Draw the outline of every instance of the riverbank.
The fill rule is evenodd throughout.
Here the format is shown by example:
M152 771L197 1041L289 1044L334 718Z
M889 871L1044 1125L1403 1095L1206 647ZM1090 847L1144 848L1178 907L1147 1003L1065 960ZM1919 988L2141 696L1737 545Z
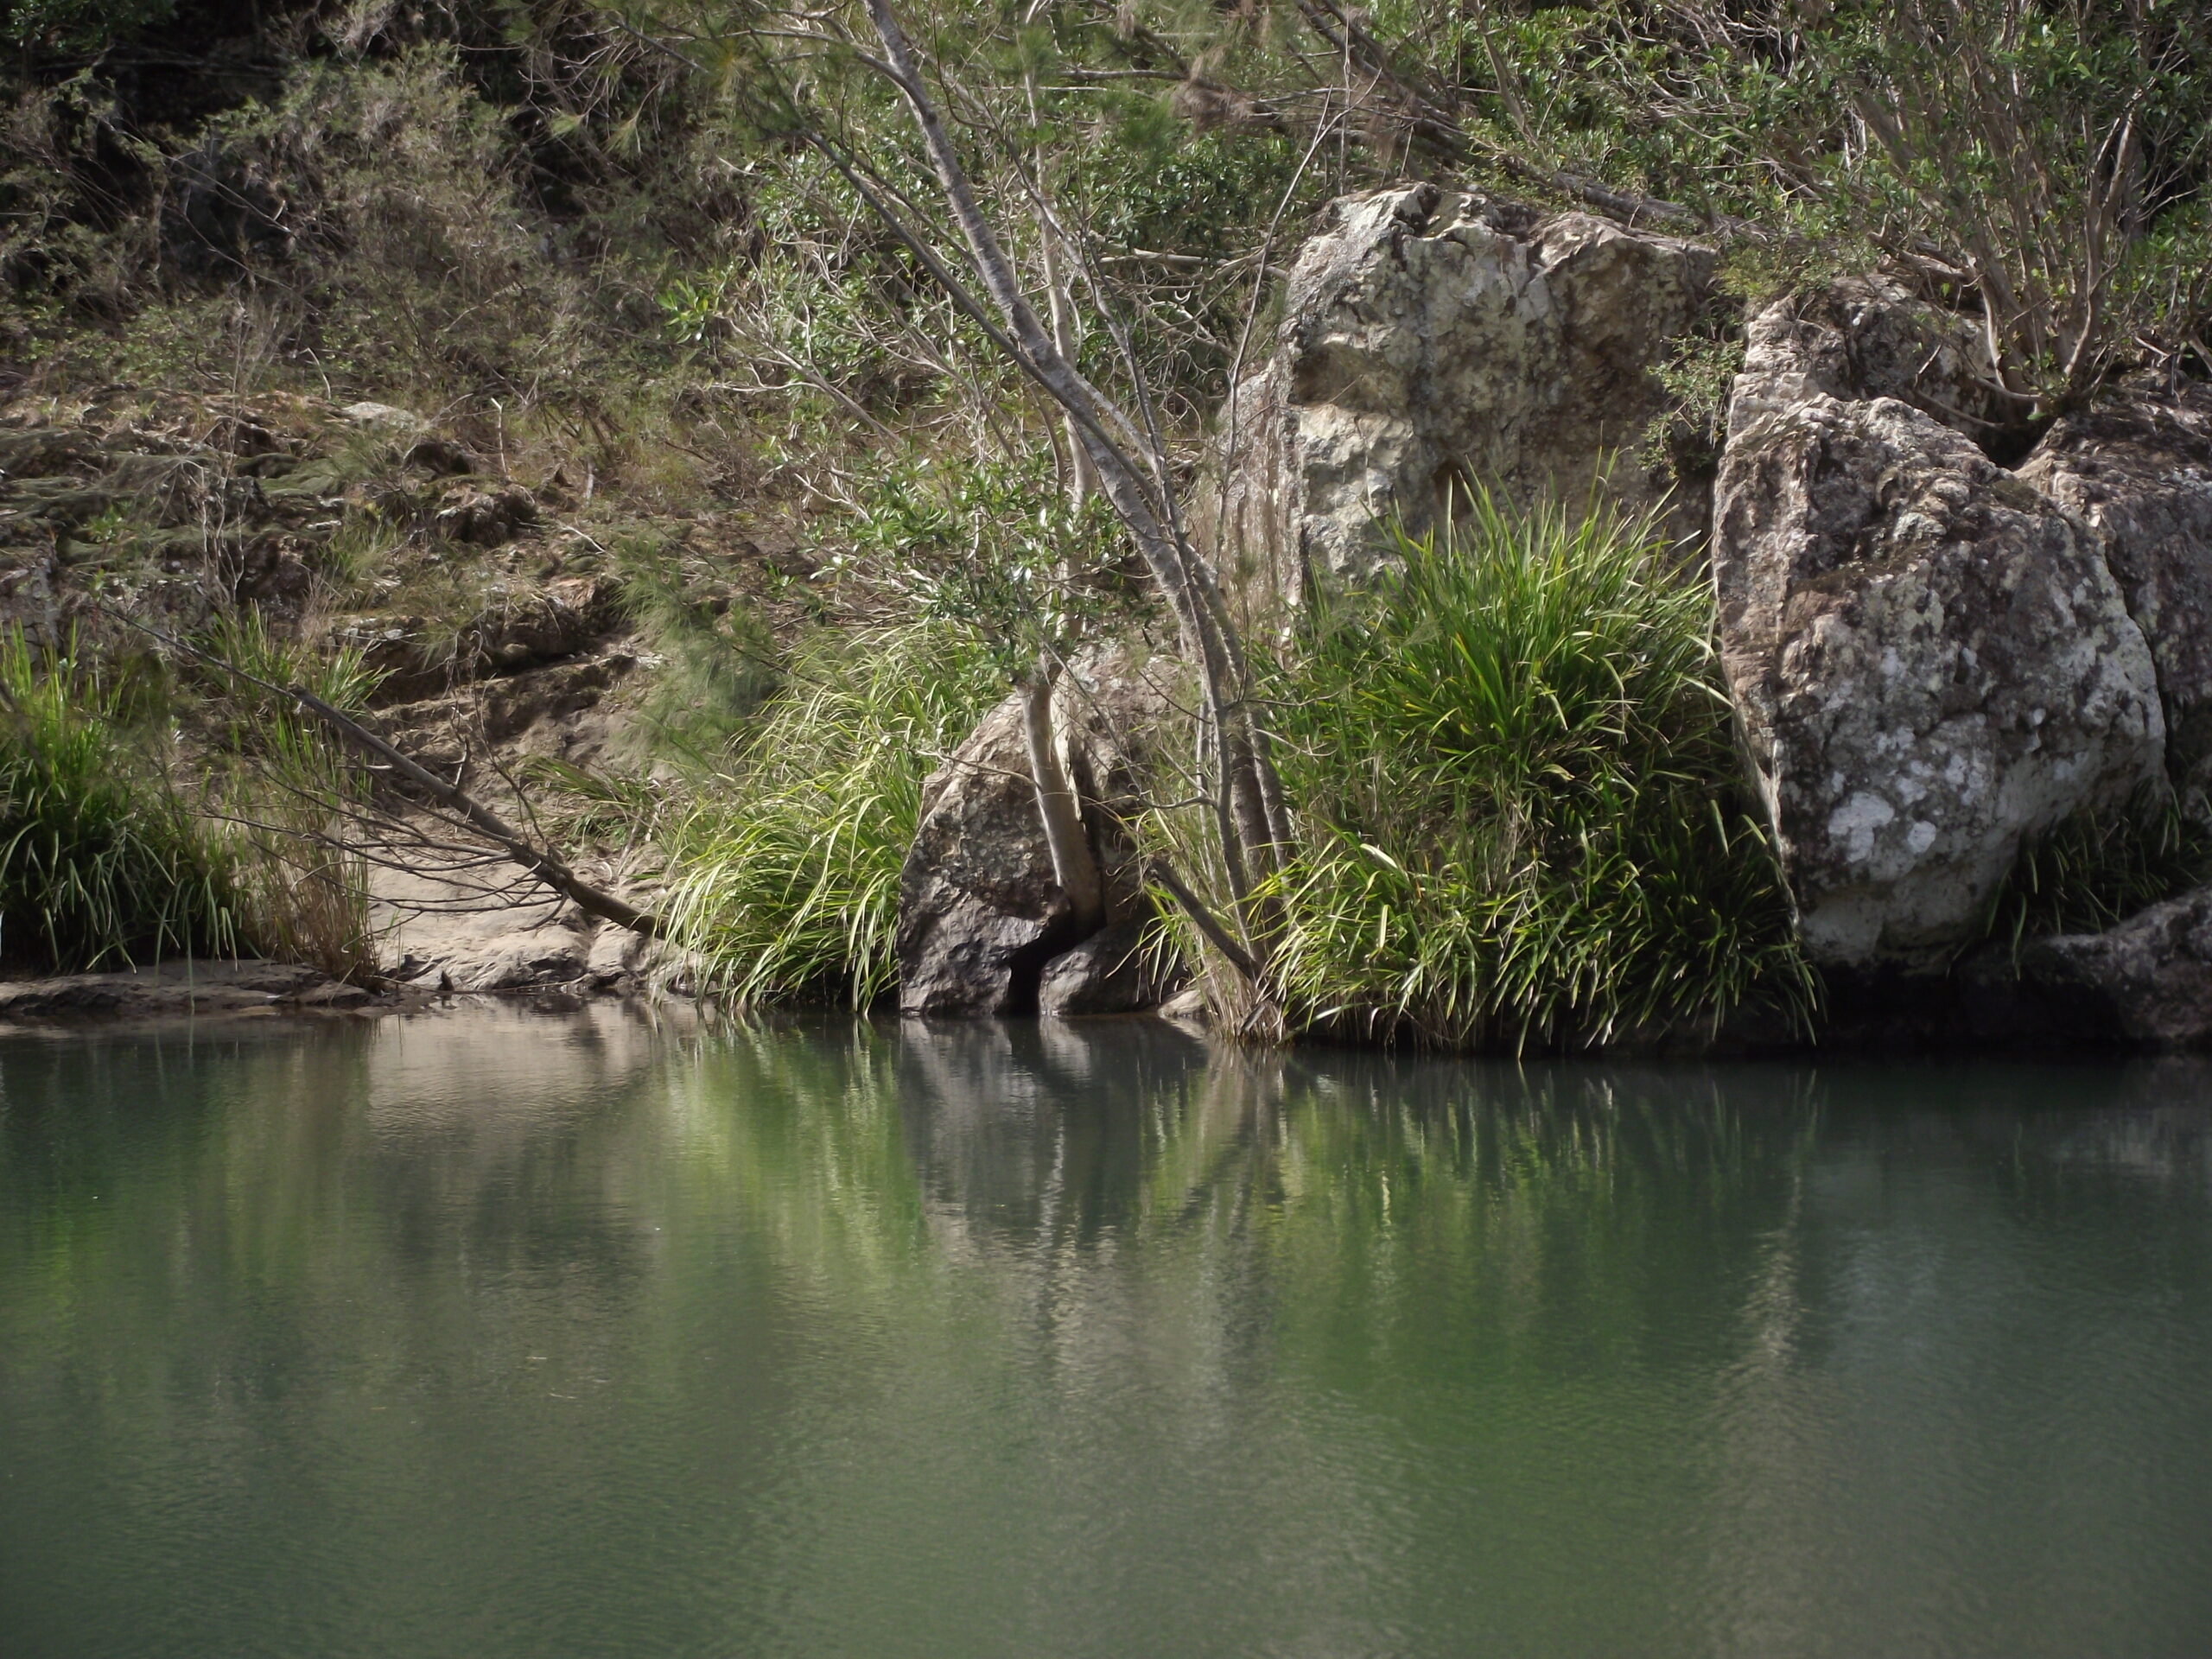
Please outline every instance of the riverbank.
M227 1021L279 1016L359 1016L411 1010L427 1003L425 994L404 988L374 990L333 978L312 968L269 963L188 960L136 969L0 979L0 1031L63 1026L137 1027L181 1021Z

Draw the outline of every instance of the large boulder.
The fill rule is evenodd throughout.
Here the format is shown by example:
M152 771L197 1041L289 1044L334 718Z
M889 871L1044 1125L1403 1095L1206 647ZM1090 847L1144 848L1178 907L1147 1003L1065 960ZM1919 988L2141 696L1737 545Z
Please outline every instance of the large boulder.
M1732 431L1717 482L1713 551L1723 665L1811 955L1827 965L1935 967L1967 938L1976 912L2013 864L2023 839L2081 810L2120 803L2162 768L2164 726L2151 653L2090 530L1929 415L1892 397L1852 403L1812 391L1794 404L1747 404L1748 423Z
M1217 531L1239 588L1297 599L1310 588L1357 585L1389 562L1389 523L1419 536L1449 510L1453 493L1477 480L1510 502L1586 499L1600 479L1622 502L1636 507L1660 499L1667 484L1640 461L1645 434L1670 403L1653 372L1705 308L1714 264L1711 250L1573 212L1540 219L1531 211L1422 183L1338 202L1332 229L1306 243L1293 270L1277 346L1263 367L1236 389L1225 419Z
M2020 469L2020 476L2102 533L2107 560L2156 661L2168 734L2167 764L2176 784L2200 791L2212 785L2212 390L2196 386L2172 395L2129 389L2088 412L2065 416L2054 424Z
M1179 976L1163 969L1145 938L1143 922L1135 918L1114 924L1046 963L1039 983L1038 1012L1060 1017L1122 1014L1159 1007L1179 986Z
M1051 958L1082 943L1082 931L1056 879L1036 802L1018 696L1008 696L925 783L918 829L902 869L897 943L902 1013L961 1016L1027 1014L1036 1010L1040 974ZM1149 744L1173 706L1157 665L1125 646L1078 656L1054 690L1054 724L1090 837L1107 875L1109 917L1132 910L1140 884L1120 827L1141 792Z

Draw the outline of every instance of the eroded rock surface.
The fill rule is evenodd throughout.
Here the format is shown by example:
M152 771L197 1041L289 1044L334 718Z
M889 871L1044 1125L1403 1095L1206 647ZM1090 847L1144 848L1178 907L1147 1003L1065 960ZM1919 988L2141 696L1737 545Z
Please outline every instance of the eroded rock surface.
M1045 966L1038 988L1038 1012L1060 1017L1121 1014L1157 1007L1176 987L1172 975L1162 974L1144 944L1142 922L1133 919L1116 923L1052 959Z
M1933 966L1965 939L1974 914L2013 862L2022 839L2080 810L2120 803L2162 769L2165 728L2151 653L2089 529L1928 415L1893 398L1851 403L1814 391L1790 407L1753 406L1748 425L1732 431L1717 486L1713 555L1724 665L1812 956L1828 964Z
M919 827L902 871L898 940L901 1012L925 1015L982 1015L1026 1013L1035 1009L1039 975L1048 960L1081 942L1071 908L1057 881L1037 809L1017 698L1009 696L925 785ZM1055 721L1072 782L1084 804L1085 823L1106 872L1109 913L1131 902L1135 880L1116 823L1137 791L1147 737L1170 708L1158 665L1119 648L1079 658L1055 690Z
M2103 933L2055 937L2034 942L2023 951L2021 969L2031 984L2077 999L2109 1020L2114 1034L2132 1042L2163 1048L2212 1048L2212 889L2201 889L2148 908Z
M1875 277L1840 281L1822 292L1777 301L1752 318L1745 328L1745 364L1735 384L1730 415L1731 430L1745 429L1760 414L1783 411L1819 395L1854 402L1889 397L1906 403L1975 439L2005 424L2017 409L2003 396L1982 332L1967 318L1915 299L1897 284Z
M0 983L0 1027L24 1021L219 1020L283 1014L381 1011L404 1005L404 1000L330 979L312 968L258 961L179 960L143 969L57 976Z
M2102 533L2106 557L2156 661L2166 723L2168 770L2177 785L2202 790L2212 784L2212 390L2195 386L2171 397L2128 391L2092 410L2063 418L2053 426L2020 469L2020 476Z
M1658 499L1665 482L1644 469L1638 451L1669 399L1652 372L1705 307L1713 265L1711 250L1572 212L1541 220L1528 210L1423 184L1339 202L1334 228L1306 243L1290 276L1287 312L1271 360L1237 390L1227 420L1218 529L1241 585L1285 594L1363 582L1389 559L1388 522L1421 535L1471 481L1516 502L1585 499L1599 478L1630 506Z

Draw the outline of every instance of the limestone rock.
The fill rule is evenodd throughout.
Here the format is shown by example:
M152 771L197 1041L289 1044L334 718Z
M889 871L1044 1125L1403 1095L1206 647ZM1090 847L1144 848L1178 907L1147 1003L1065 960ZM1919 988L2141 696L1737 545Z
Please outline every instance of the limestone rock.
M1840 280L1822 292L1777 301L1751 320L1746 327L1745 366L1732 390L1730 430L1746 429L1761 413L1777 413L1821 395L1853 402L1888 397L1908 404L1973 438L2002 427L2015 411L2003 396L1982 332L1970 319L1912 297L1899 285L1877 277Z
M586 976L594 938L590 927L556 921L534 926L512 923L501 929L416 927L395 976L418 988L472 993L569 985Z
M1071 943L1072 911L1053 878L1052 859L1036 813L1018 703L1011 697L996 708L925 785L921 819L902 868L898 935L901 1012L912 1014L977 1015L1022 1012L1024 982L1033 991L1034 976L1051 956Z
M407 410L372 401L361 401L344 407L340 412L344 417L358 425L400 432L422 430L427 424L420 416Z
M1128 1014L1157 1007L1173 988L1167 977L1158 971L1145 944L1141 921L1128 920L1115 924L1052 959L1045 966L1038 988L1039 1013L1065 1017Z
M1057 883L1035 802L1017 698L1010 696L990 713L941 769L925 782L919 826L902 869L898 937L902 1013L964 1016L1027 1013L1036 1006L1039 976L1048 960L1080 942L1069 904ZM1078 657L1055 692L1055 726L1064 735L1065 758L1107 878L1109 912L1131 902L1136 880L1116 823L1138 789L1146 744L1171 707L1156 669L1124 647Z
M593 938L586 958L585 975L596 988L607 989L637 982L650 969L655 957L655 941L627 928L602 924Z
M2022 953L2023 976L2046 990L2068 994L2108 1018L2116 1035L2135 1043L2169 1048L2212 1048L2212 887L2201 889L2150 907L2101 934L2054 937L2031 943Z
M1828 964L1932 966L1963 940L1976 910L2012 864L2022 839L2083 808L2119 802L2160 769L2165 731L2150 652L2101 555L2095 534L1929 416L1892 398L1852 404L1815 392L1790 409L1761 411L1732 434L1718 480L1713 550L1723 664L1812 956Z
M1366 580L1389 558L1385 522L1394 516L1414 535L1426 531L1472 480L1518 504L1548 496L1580 502L1600 477L1630 506L1657 500L1664 486L1637 458L1647 429L1669 403L1652 371L1705 306L1714 263L1710 249L1571 212L1540 220L1530 211L1422 184L1339 202L1334 228L1306 244L1289 279L1287 314L1271 360L1236 391L1227 420L1217 532L1239 585L1289 595Z
M2107 560L2156 659L2168 734L2167 768L2177 785L2202 790L2212 785L2212 391L2197 386L2172 397L2127 391L2100 407L2056 422L2019 470L2019 475L2103 534Z

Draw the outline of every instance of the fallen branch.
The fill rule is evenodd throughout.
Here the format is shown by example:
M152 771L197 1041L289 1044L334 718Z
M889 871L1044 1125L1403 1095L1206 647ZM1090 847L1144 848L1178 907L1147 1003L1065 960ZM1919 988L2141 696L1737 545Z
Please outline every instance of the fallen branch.
M531 875L576 904L584 912L652 939L666 937L662 920L585 881L552 850L517 830L469 794L431 772L372 731L303 688L277 684L237 666L218 654L100 605L101 613L244 682L284 698L335 733L340 739L377 760L439 803Z
M1165 889L1185 912L1203 935L1230 963L1248 982L1258 982L1259 968L1217 918L1198 899L1163 859L1152 859L1146 871L1149 879Z

